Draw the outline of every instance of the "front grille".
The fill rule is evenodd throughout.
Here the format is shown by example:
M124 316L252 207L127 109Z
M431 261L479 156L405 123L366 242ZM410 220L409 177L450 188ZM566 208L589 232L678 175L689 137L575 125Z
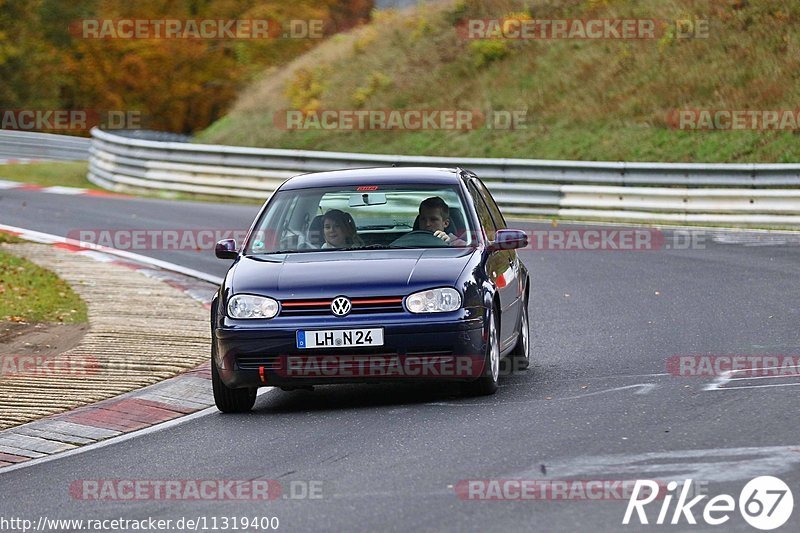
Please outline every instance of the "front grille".
M339 358L343 368L348 368L347 361L353 359L353 366L357 366L359 361L382 360L380 366L395 366L404 361L408 364L421 365L428 365L453 361L452 351L439 351L409 352L405 357L395 352L377 353L366 353L364 348L357 348L350 351L343 349L339 352L331 352L323 354L310 351L306 353L296 354L288 357L317 359L329 356ZM243 370L258 370L261 366L267 371L282 371L286 365L287 356L271 355L241 355L237 357L238 367Z
M266 371L278 371L284 369L286 365L287 356L253 355L255 356L239 356L237 360L239 368L245 370L256 370L263 366ZM345 349L339 353L332 353L326 354L341 358L345 360L350 357L362 359L377 358L397 358L397 352L385 353L354 353L363 350L363 347L349 352ZM296 354L287 357L298 358L310 357L314 358L325 357L325 355L312 352Z
M331 305L332 299L307 299L303 300L285 300L281 301L281 316L334 316L331 310ZM396 313L405 311L402 304L403 297L398 296L394 297L356 298L351 300L352 308L350 314L389 313Z
M257 370L263 366L266 370L275 371L282 368L281 356L263 356L259 355L257 356L240 356L237 358L237 362L240 369L247 370Z

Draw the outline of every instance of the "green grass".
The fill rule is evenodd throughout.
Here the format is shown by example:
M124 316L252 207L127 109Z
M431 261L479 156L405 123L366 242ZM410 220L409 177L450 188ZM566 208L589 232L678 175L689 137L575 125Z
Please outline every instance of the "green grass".
M0 244L7 243L20 243L25 241L11 234L0 231Z
M0 179L29 183L44 186L64 186L94 189L101 189L87 180L88 162L82 161L74 162L58 162L0 165Z
M378 12L370 25L327 41L294 62L264 77L244 91L230 113L198 136L201 142L282 148L473 157L509 157L603 161L745 162L795 162L800 160L799 136L789 131L683 131L671 127L667 114L676 109L793 110L800 99L800 84L796 83L796 72L800 71L800 3L776 0L767 2L672 0L577 0L563 1L470 0L421 7L409 13ZM653 40L620 41L604 40L472 41L459 38L454 28L455 21L470 18L500 18L526 12L540 18L644 18L666 20L697 18L709 20L709 38L679 39L668 36ZM481 127L472 131L288 131L275 127L273 117L279 109L411 109L526 110L526 127L508 131Z
M87 322L87 306L67 283L53 273L26 260L0 250L0 320L8 320L20 322L43 322L82 323ZM9 236L0 233L0 243Z
M107 190L92 183L87 179L88 167L88 162L80 161L78 162L60 162L4 165L0 166L0 179L16 181L48 187L53 186L64 186L97 190ZM127 193L138 197L198 201L222 203L261 204L269 196L265 193L263 200L245 198L241 199L180 192L152 191L143 189Z

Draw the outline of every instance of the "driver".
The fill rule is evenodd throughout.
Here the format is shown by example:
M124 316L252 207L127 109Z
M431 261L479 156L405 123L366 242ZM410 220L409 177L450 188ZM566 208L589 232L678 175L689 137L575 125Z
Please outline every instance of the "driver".
M435 237L439 238L451 246L465 246L466 242L451 233L445 231L450 225L449 207L441 197L430 197L422 201L419 208L419 229L432 232Z

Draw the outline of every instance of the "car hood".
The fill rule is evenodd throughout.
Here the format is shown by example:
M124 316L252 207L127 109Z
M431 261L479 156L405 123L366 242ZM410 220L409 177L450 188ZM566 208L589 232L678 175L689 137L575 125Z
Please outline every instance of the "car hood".
M267 295L279 298L304 298L342 295L355 296L406 294L415 290L439 286L453 286L476 250L469 248L436 248L432 249L419 249L375 251L331 251L242 257L233 267L228 277L228 284L233 293L247 293Z

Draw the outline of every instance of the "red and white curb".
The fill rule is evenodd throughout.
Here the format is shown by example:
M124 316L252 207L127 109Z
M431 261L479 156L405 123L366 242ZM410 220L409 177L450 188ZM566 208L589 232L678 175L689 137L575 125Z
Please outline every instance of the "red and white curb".
M44 186L14 181L0 179L0 190L33 190L46 193L55 194L76 196L80 195L106 197L127 198L132 198L132 196L113 192L106 191L72 187L60 186Z
M7 164L26 164L46 162L45 160L26 158L0 158L0 165Z
M29 241L51 245L90 257L96 260L106 262L111 261L138 271L150 272L154 269L147 270L147 266L188 277L195 282L199 280L218 286L223 282L222 278L193 269L131 252L108 247L89 242L85 242L9 225L0 224L0 231ZM188 285L190 280L185 280Z
M150 386L73 410L0 431L0 472L5 472L51 459L55 454L76 453L138 435L152 427L164 428L188 415L215 412L210 408L214 403L211 384L209 363L204 363L195 369ZM221 279L177 265L128 252L76 241L53 235L0 224L0 231L31 241L50 245L103 262L110 262L161 280L184 292L208 308Z
M209 363L205 363L195 369L159 383L103 401L0 431L0 473L29 461L76 449L81 446L98 442L147 428L209 408L214 404L211 386Z

